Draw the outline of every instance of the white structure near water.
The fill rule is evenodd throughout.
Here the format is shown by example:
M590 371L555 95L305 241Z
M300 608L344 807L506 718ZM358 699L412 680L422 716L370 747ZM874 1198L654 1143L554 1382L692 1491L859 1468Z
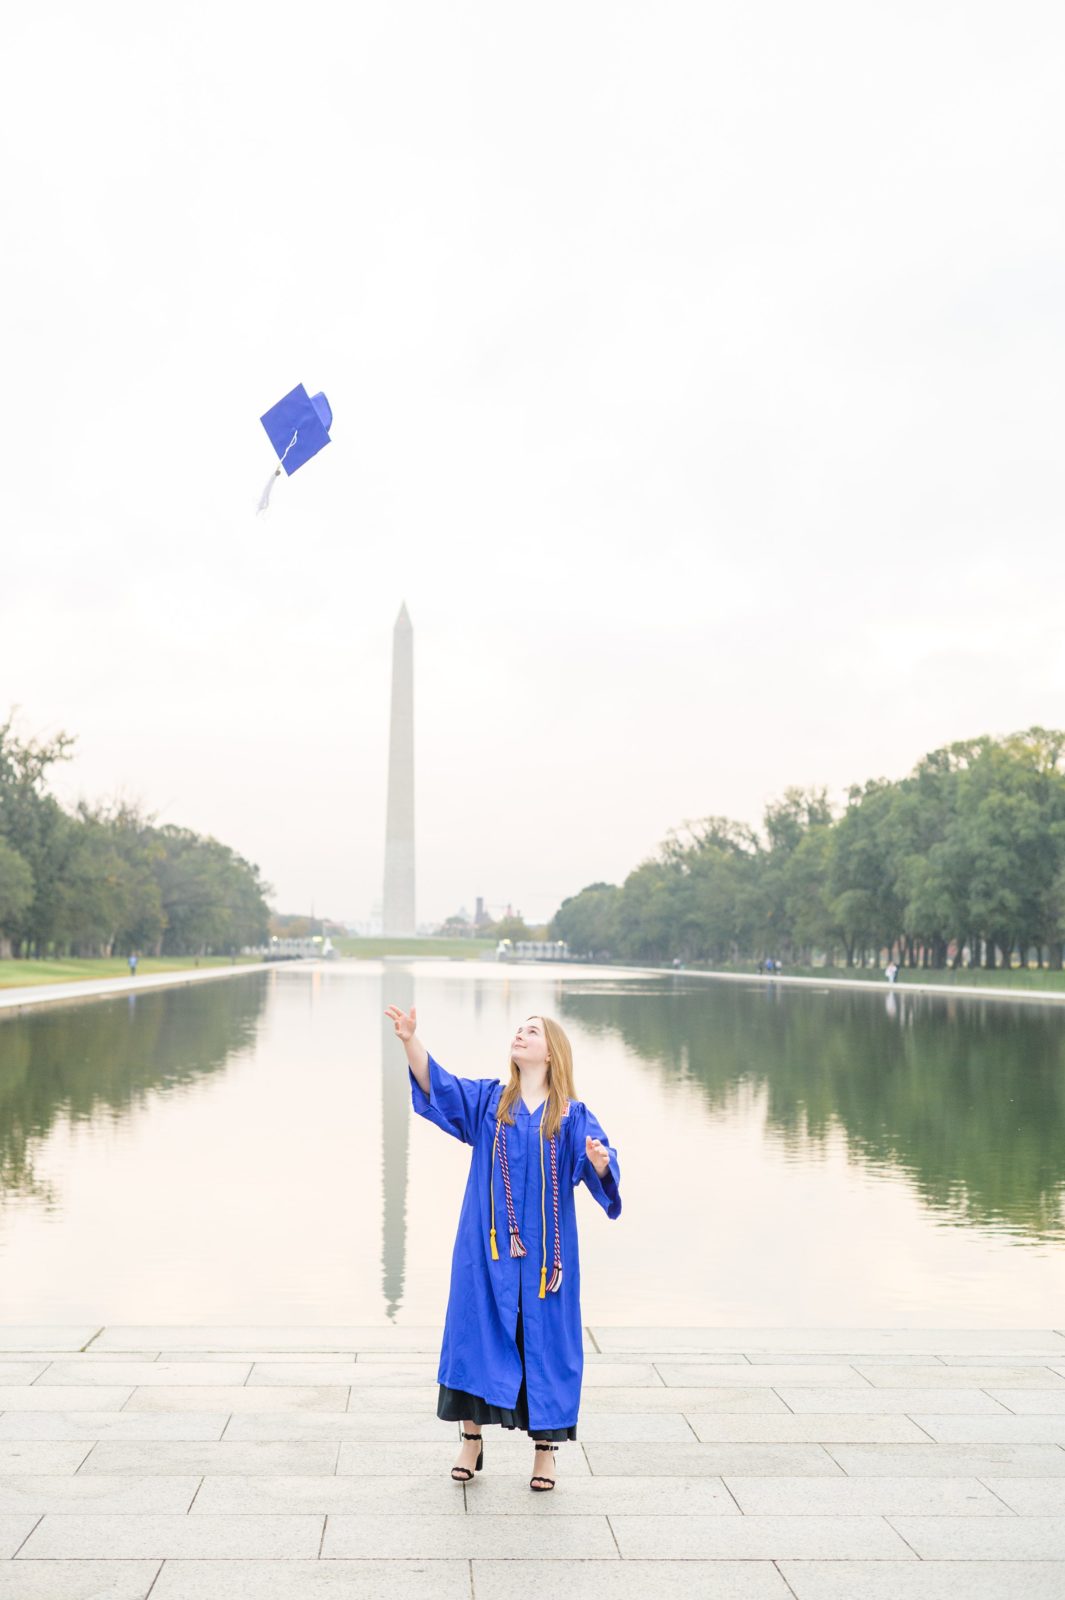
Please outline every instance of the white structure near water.
M404 602L395 622L393 636L392 674L382 931L385 936L410 936L416 932L415 905L413 687L413 628Z
M567 941L536 940L522 941L511 941L508 937L499 941L496 950L496 960L505 960L515 959L524 960L561 961L570 959Z

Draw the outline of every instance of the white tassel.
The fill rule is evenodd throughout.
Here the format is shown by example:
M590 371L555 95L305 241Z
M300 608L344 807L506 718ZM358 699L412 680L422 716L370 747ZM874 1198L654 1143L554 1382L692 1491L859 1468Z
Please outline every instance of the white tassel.
M268 507L273 486L276 480L280 476L281 470L280 465L270 476L260 498L257 508L257 514L265 511Z
M278 466L271 475L263 491L257 506L257 514L261 513L268 508L272 489L276 480L281 474L284 461L298 439L298 430L296 430L280 459Z

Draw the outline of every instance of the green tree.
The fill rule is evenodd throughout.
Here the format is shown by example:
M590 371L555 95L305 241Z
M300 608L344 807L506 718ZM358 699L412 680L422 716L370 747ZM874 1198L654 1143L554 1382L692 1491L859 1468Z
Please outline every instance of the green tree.
M595 884L563 903L552 925L577 950L609 949L634 960L660 961L676 955L716 964L774 955L811 963L815 952L842 949L848 964L874 962L890 950L912 965L943 966L968 948L973 958L1008 963L1015 952L1062 966L1065 942L1065 732L1034 727L1007 737L961 740L927 754L903 780L877 779L851 788L844 812L834 820L824 790L789 789L765 811L762 836L746 825L713 815L670 833L657 855L630 872L619 890Z
M19 853L4 840L0 838L0 954L4 954L4 945L10 947L11 938L22 916L32 903L34 894L33 876L28 864Z
M50 740L22 740L15 734L13 714L0 727L0 838L24 860L32 875L33 898L12 920L6 933L17 954L42 954L53 934L58 907L59 879L63 856L60 836L64 822L62 810L45 787L50 767L69 758L74 740L62 732Z
M235 952L244 946L266 943L270 916L265 897L267 890L257 868L217 841L171 825L158 831L161 853L158 870L165 927L162 944L163 953L202 955Z
M578 955L594 955L612 951L614 942L614 917L620 892L617 886L599 882L587 886L576 895L565 899L549 925L549 937L566 941L571 953Z

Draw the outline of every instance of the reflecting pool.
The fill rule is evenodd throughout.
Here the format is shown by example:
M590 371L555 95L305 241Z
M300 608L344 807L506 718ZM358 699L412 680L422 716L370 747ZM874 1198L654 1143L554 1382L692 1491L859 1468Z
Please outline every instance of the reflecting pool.
M469 1150L412 1114L404 1054L382 1012L386 1003L417 1004L421 1037L448 1069L469 1077L504 1076L514 1023L535 1011L558 1016L574 1041L577 1094L593 1108L620 1153L624 1212L611 1223L585 1191L578 1196L584 1310L587 1322L752 1326L1046 1326L1061 1322L1065 1283L1065 1010L1033 1004L728 983L599 969L427 961L294 966L109 1001L44 1010L0 1021L0 1319L19 1322L440 1323Z

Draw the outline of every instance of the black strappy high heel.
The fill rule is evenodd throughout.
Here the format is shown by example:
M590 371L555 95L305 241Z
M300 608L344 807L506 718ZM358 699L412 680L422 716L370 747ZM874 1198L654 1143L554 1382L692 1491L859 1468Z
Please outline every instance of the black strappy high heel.
M556 1479L540 1474L534 1474L530 1481L530 1489L539 1492L544 1492L554 1489ZM534 1441L534 1447L540 1451L546 1451L557 1452L559 1446L546 1441Z
M468 1433L464 1431L459 1423L460 1438L464 1440L478 1439L482 1441L475 1467L472 1471L466 1467L454 1466L451 1470L451 1476L454 1481L466 1482L473 1478L474 1472L482 1470L483 1462L483 1434Z

